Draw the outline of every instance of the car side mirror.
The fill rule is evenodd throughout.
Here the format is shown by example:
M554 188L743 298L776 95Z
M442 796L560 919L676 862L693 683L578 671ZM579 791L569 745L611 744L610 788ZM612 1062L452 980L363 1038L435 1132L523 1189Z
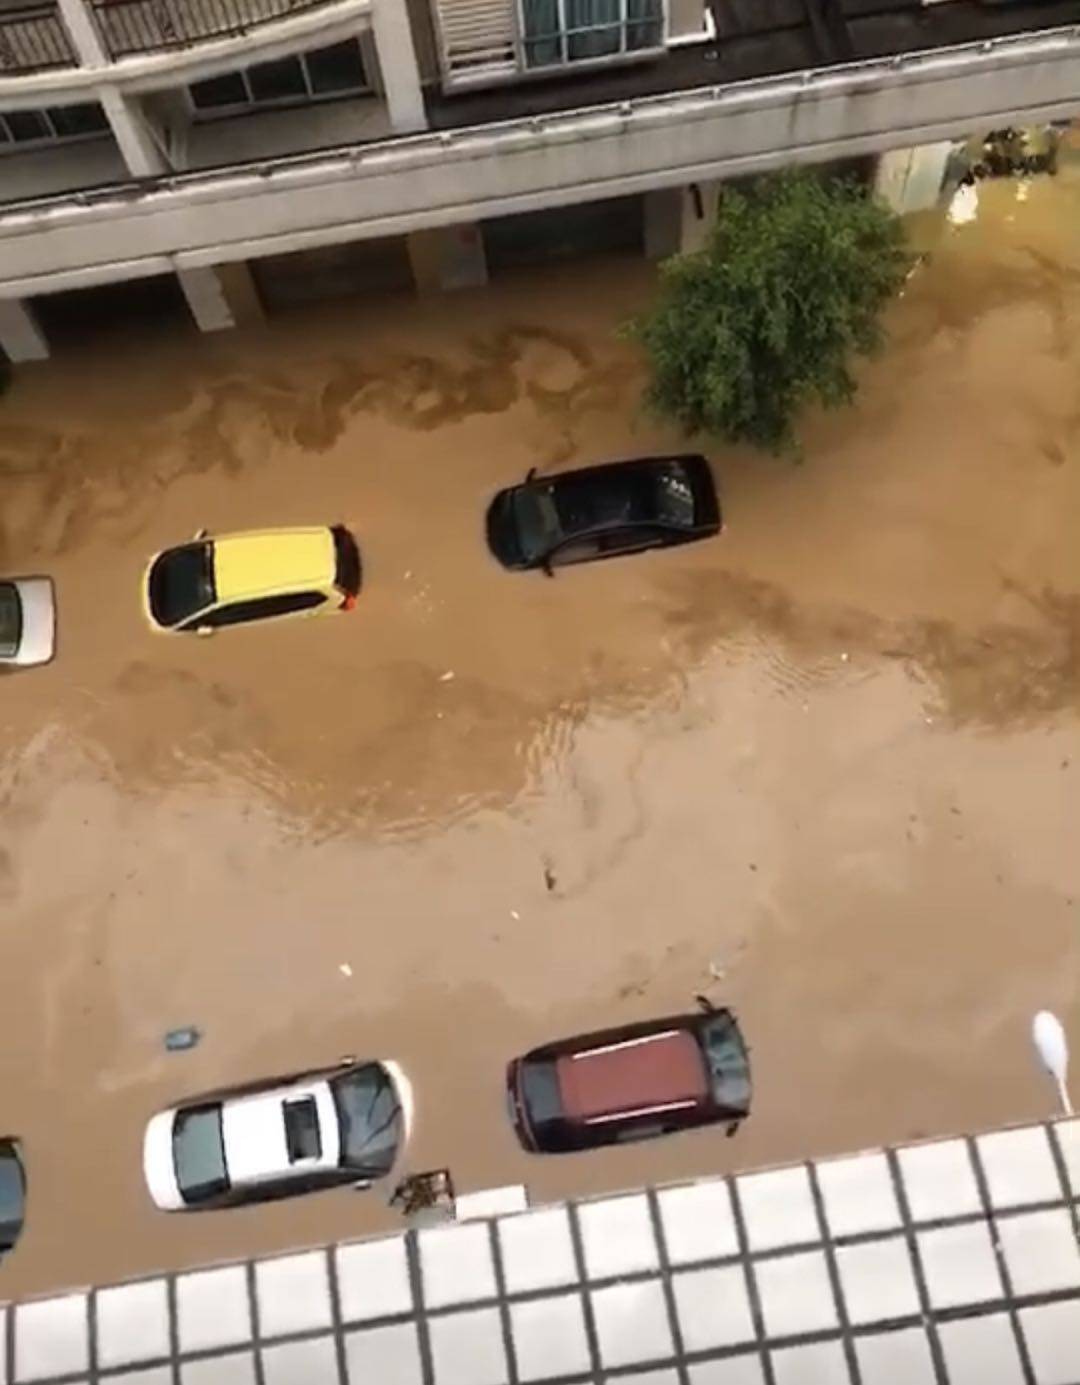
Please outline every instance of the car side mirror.
M536 477L539 469L535 466L530 467L527 473L525 480L526 484L532 482Z
M706 1014L711 1014L715 1013L716 1008L708 998L700 994L696 994L695 999L699 1009Z
M204 638L212 636L214 633L213 627L206 625L201 625L196 628L195 632L197 636Z
M206 539L208 535L208 531L204 528L200 528L193 536L193 541L200 541Z
M373 1186L373 1180L367 1179L362 1179L355 1182L350 1185L352 1191L367 1191Z
M548 578L553 578L555 574L553 566L550 560L546 558L541 561L541 569Z

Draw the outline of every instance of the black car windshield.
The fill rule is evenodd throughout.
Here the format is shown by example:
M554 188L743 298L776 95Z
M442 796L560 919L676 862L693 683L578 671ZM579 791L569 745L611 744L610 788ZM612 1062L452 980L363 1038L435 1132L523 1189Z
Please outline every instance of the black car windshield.
M223 1140L221 1105L216 1103L179 1111L175 1119L173 1134L173 1156L178 1187L185 1202L189 1205L207 1201L227 1191L229 1187Z
M727 1013L721 1013L703 1025L699 1033L707 1064L714 1100L728 1111L744 1113L749 1111L751 1091L748 1056L741 1034L733 1017Z
M526 561L536 561L546 556L559 544L565 535L550 487L523 486L512 492L512 506L519 544L522 555Z
M0 582L0 657L13 657L17 654L22 634L22 608L17 589L12 583Z
M340 1164L367 1177L379 1178L389 1173L396 1159L402 1131L403 1113L389 1073L380 1064L370 1064L332 1077L329 1082L337 1113L341 1143Z
M152 565L148 581L150 606L153 617L160 625L170 628L210 606L215 598L211 544L195 543L169 550L161 554Z
M692 488L685 469L676 462L671 462L655 474L655 495L658 519L677 528L692 528L695 520L695 502Z
M22 1168L17 1152L11 1144L5 1142L0 1148L0 1252L10 1250L16 1242L22 1229L25 1211L25 1186Z

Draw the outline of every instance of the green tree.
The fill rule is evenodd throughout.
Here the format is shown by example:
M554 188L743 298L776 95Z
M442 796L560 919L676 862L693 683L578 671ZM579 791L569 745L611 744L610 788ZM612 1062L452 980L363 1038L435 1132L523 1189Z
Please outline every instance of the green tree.
M850 181L825 180L811 173L794 171L758 180L746 190L722 189L716 224L704 251L672 257L661 265L658 302L626 330L645 347L652 372L645 400L656 412L679 423L687 433L701 433L732 442L748 442L776 452L799 453L795 425L799 410L814 399L829 408L852 401L856 387L852 371L853 357L874 352L882 343L881 311L902 285L913 262L900 220L887 206Z

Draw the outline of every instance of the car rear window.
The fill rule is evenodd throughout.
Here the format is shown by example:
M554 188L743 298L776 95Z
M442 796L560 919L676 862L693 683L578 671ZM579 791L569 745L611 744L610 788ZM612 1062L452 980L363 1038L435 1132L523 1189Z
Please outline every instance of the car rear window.
M379 1064L369 1064L362 1068L341 1073L329 1082L338 1118L341 1150L340 1163L366 1177L379 1178L389 1173L396 1159L402 1131L403 1115L392 1080L386 1070Z
M25 1180L20 1158L14 1144L9 1141L0 1142L0 1252L10 1250L15 1244L21 1232L25 1214Z
M714 1098L718 1104L731 1111L748 1112L750 1104L751 1088L748 1054L741 1033L733 1016L724 1012L701 1027L700 1035Z
M291 1164L299 1161L320 1158L322 1150L316 1102L312 1097L284 1101L283 1112L288 1157Z
M12 583L0 582L0 657L14 658L18 651L22 634L22 608L17 589Z
M158 624L171 628L211 605L216 596L213 574L212 546L208 543L195 543L165 551L153 562L148 579L148 593L151 612Z
M521 1070L522 1094L530 1124L536 1127L548 1122L561 1119L564 1114L560 1094L555 1062L549 1061L531 1060L524 1063Z
M192 1205L209 1200L230 1189L225 1157L220 1103L180 1110L176 1116L173 1133L173 1156L178 1187L185 1202Z
M357 595L360 589L361 577L361 567L358 547L351 533L342 525L332 527L332 533L335 551L335 585L341 590L353 596Z

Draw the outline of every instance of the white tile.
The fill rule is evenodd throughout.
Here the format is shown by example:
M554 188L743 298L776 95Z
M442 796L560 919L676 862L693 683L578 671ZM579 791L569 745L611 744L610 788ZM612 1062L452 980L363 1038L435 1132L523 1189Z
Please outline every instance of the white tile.
M1073 1385L1080 1380L1080 1300L1072 1300L1020 1310L1019 1318L1031 1361L1037 1385Z
M818 1250L769 1260L754 1261L753 1270L759 1291L766 1334L773 1338L838 1327L838 1316L824 1254Z
M509 1293L562 1286L578 1279L568 1217L566 1208L554 1207L500 1220L497 1225L503 1268Z
M744 1270L741 1264L726 1267L694 1270L677 1273L672 1279L678 1319L685 1348L689 1352L703 1351L753 1340L755 1335Z
M556 1376L587 1372L591 1364L581 1296L576 1293L544 1298L512 1305L510 1310L511 1328L519 1378L523 1381L540 1380Z
M1080 1118L1056 1121L1053 1126L1054 1135L1061 1152L1066 1168L1069 1185L1073 1196L1080 1197Z
M1063 1199L1063 1192L1046 1133L1042 1126L1023 1129L1000 1131L978 1137L975 1144L986 1176L991 1204L998 1209Z
M773 1366L775 1385L849 1385L850 1375L842 1346L836 1340L792 1347L771 1352L771 1361Z
M586 1271L590 1278L597 1279L658 1268L659 1258L647 1198L642 1193L580 1204L578 1208L578 1217L583 1241Z
M664 1369L605 1376L605 1385L679 1385L678 1373L675 1369L663 1368Z
M869 1153L817 1163L816 1169L826 1211L826 1219L833 1237L895 1228L900 1225L900 1213L892 1182L887 1158L881 1153Z
M255 1385L256 1380L254 1357L251 1351L224 1355L182 1364L180 1376L181 1385Z
M997 1219L996 1224L999 1243L1004 1251L1006 1265L1014 1294L1023 1295L1080 1287L1080 1255L1070 1214L1066 1209L1029 1213Z
M96 1296L98 1364L106 1368L166 1357L170 1354L169 1312L165 1280L149 1280L100 1290Z
M640 1282L613 1286L593 1291L591 1297L602 1365L607 1368L668 1357L675 1352L662 1287L657 1279Z
M920 1305L911 1257L906 1240L901 1235L839 1248L836 1253L843 1292L850 1321L856 1325L900 1318L920 1312Z
M527 1190L524 1185L507 1185L495 1188L479 1190L471 1193L455 1195L454 1210L455 1219L459 1222L521 1213L528 1209Z
M674 1265L735 1255L739 1249L729 1187L725 1180L713 1180L664 1189L657 1194L668 1258Z
M499 1310L488 1308L474 1311L458 1312L432 1317L429 1321L435 1385L504 1385L507 1380L507 1366Z
M15 1380L22 1382L49 1376L87 1371L89 1362L88 1314L86 1294L73 1295L21 1304L15 1308Z
M764 1372L759 1355L755 1352L737 1355L719 1360L692 1365L688 1369L689 1385L764 1385Z
M345 1345L348 1385L422 1385L423 1375L416 1324L409 1322L351 1332L346 1336Z
M413 1307L405 1241L403 1237L391 1237L336 1247L335 1262L342 1317L344 1321L362 1320L412 1311Z
M857 1358L864 1385L935 1385L936 1376L927 1336L922 1327L911 1327L860 1337L855 1340Z
M1003 1296L1003 1288L988 1226L984 1221L917 1233L918 1252L924 1271L931 1308L939 1309L989 1301Z
M332 1318L330 1302L328 1261L324 1251L314 1251L258 1262L255 1267L256 1293L261 1338L330 1326Z
M496 1286L488 1223L476 1223L432 1228L421 1231L418 1236L426 1306L430 1308L474 1301L495 1296Z
M265 1385L340 1385L335 1343L333 1338L325 1336L261 1348L261 1352Z
M993 1314L940 1323L938 1330L950 1385L1023 1385L1023 1373L1011 1321L1005 1314Z
M133 1371L125 1371L121 1376L109 1378L109 1385L173 1385L172 1368L167 1366L160 1366L144 1369L137 1369Z
M245 1343L251 1339L252 1331L246 1267L237 1265L179 1275L176 1281L177 1310L179 1345L182 1353Z
M902 1178L913 1220L924 1221L973 1213L981 1210L978 1188L966 1143L961 1140L949 1140L902 1148L898 1153Z
M804 1167L796 1166L737 1178L737 1191L743 1213L750 1249L756 1251L820 1240L820 1232L807 1171Z

